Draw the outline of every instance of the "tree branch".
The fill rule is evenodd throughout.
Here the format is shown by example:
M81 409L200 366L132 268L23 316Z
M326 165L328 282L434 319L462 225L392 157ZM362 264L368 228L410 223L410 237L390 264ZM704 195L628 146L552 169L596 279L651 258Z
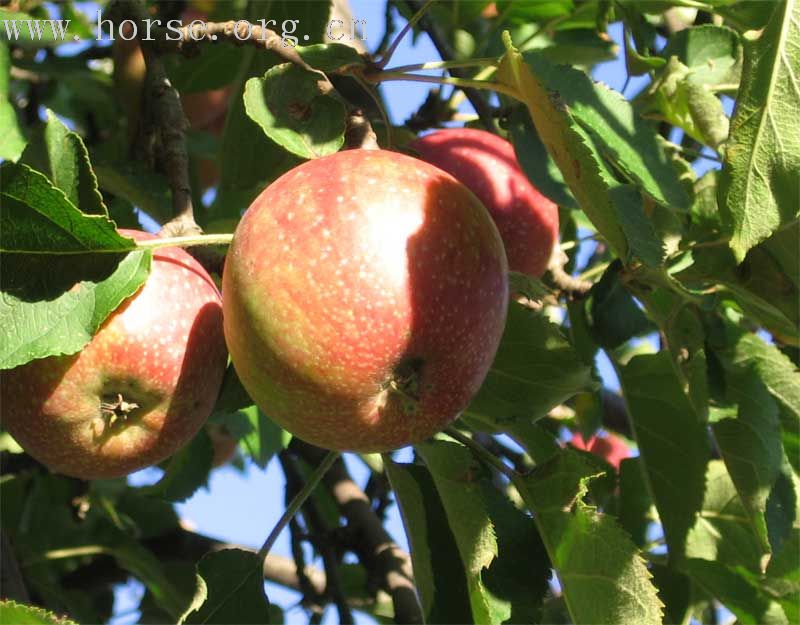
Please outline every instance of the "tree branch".
M173 217L158 233L162 236L180 236L201 233L195 221L189 173L189 160L185 136L189 123L184 114L178 92L171 84L160 56L160 42L158 37L154 42L149 40L146 25L149 15L141 0L118 0L109 7L108 14L112 22L119 23L128 18L138 24L137 31L146 67L144 91L144 120L143 135L147 137L141 145L149 151L153 139L161 153L158 162L163 169L171 189Z
M337 609L340 624L354 622L346 597L342 590L339 572L339 557L336 546L330 539L332 535L312 498L308 498L302 508L302 513L314 536L314 545L322 557L326 578L325 597L332 600ZM291 492L293 497L300 490L304 481L294 458L284 450L280 452L279 457L286 479L287 496Z
M428 34L437 50L443 61L449 61L454 59L455 53L447 39L435 21L431 17L429 13L421 17L419 21L419 27ZM493 119L492 108L484 97L478 90L464 87L463 91L475 110L485 128L491 132L495 132L495 127ZM425 4L417 0L407 0L406 4L415 14ZM448 72L455 78L469 78L468 74L464 69L452 68Z
M282 61L292 63L310 71L316 71L306 63L292 45L285 45L282 37L277 33L256 23L251 24L243 20L232 20L224 22L213 22L191 23L178 29L169 31L162 27L154 27L150 30L155 41L152 42L160 53L176 52L191 56L197 53L199 44L227 42L238 46L248 45L277 54ZM165 37L170 33L170 38Z
M574 277L567 273L564 268L568 258L564 252L557 247L554 251L548 269L551 283L559 292L559 294L565 294L569 297L576 299L580 299L586 296L594 284L590 281Z
M390 595L394 606L395 622L405 624L422 623L422 612L414 585L410 556L396 545L373 510L370 500L351 478L343 462L340 458L334 464L323 479L330 490L342 514L348 521L347 527L353 537L350 547L382 589ZM294 438L288 448L314 467L326 456L326 451Z

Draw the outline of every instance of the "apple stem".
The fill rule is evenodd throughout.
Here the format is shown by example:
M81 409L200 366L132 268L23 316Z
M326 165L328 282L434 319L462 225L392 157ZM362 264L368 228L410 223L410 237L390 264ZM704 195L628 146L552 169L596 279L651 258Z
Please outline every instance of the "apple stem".
M163 237L150 240L138 241L135 248L142 249L155 249L165 247L185 247L203 245L230 245L234 235L231 233L213 234L170 237ZM116 252L117 250L110 250Z
M385 72L370 74L365 74L365 78L373 82L402 81L423 82L444 85L452 85L461 88L467 88L489 90L504 94L523 102L523 96L515 89L509 86L500 83L488 81L482 81L450 77L441 77L402 73L398 74Z
M507 465L500 459L470 437L465 435L452 426L444 429L444 433L467 447L480 459L485 463L493 467L510 480L515 480L518 476L517 472L511 467Z
M314 490L323 477L338 458L340 457L341 453L337 451L329 451L318 466L314 470L304 486L289 503L286 509L270 533L258 553L259 559L263 562L276 541L279 535L288 524Z

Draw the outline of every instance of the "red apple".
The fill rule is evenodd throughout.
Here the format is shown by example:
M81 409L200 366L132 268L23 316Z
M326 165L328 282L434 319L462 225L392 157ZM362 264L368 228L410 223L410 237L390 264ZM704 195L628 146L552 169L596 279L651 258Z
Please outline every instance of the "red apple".
M382 150L350 150L304 163L279 178L257 197L239 224L227 257L223 278L225 332L232 359L242 383L264 412L292 433L309 442L331 449L371 452L389 450L423 440L447 425L465 408L482 383L495 354L503 330L508 300L507 263L500 237L488 213L471 192L444 171L409 156Z
M223 334L221 296L209 275L188 253L179 248L161 248L154 251L151 272L144 286L109 316L95 336L78 354L40 359L1 374L2 424L27 452L55 472L86 479L119 477L164 460L187 442L207 420L218 395L227 360ZM155 238L145 233L123 230L119 231L138 240Z
M573 447L587 451L603 459L617 469L619 469L620 464L623 459L630 457L630 451L627 445L618 437L612 434L606 434L604 437L599 435L591 437L587 444L580 433L575 433L570 442Z
M422 159L448 172L474 192L490 212L499 230L506 249L510 269L538 277L545 272L559 232L558 206L538 192L520 168L513 147L508 141L486 131L464 128L438 130L411 143L410 147L417 151Z

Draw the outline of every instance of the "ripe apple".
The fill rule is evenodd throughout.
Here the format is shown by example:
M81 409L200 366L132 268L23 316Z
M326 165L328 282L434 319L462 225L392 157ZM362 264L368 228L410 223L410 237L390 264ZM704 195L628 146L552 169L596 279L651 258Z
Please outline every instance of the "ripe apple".
M500 137L485 131L466 128L455 128L436 131L412 142L409 146L418 152L422 159L448 172L474 192L490 212L499 230L506 249L510 269L539 278L545 271L559 232L558 206L538 192L520 168L512 145Z
M223 273L223 299L225 332L233 363L245 388L264 412L297 437L325 448L369 452L390 450L425 439L451 422L477 392L492 362L504 327L508 299L507 262L499 234L485 208L467 189L447 173L410 156L382 150L349 150L302 164L276 180L255 199L236 230Z
M154 251L151 272L144 286L109 316L95 336L78 354L40 359L1 374L2 424L27 452L55 472L86 479L119 477L164 460L187 442L205 422L213 408L227 363L222 322L221 296L209 275L188 253L179 248L161 248ZM124 234L140 240L154 237L143 232L120 230Z
M591 437L587 443L580 433L575 433L569 443L575 448L587 451L603 459L617 469L619 469L620 464L623 459L630 457L630 451L627 445L618 437L612 434L608 433L603 436L598 435Z

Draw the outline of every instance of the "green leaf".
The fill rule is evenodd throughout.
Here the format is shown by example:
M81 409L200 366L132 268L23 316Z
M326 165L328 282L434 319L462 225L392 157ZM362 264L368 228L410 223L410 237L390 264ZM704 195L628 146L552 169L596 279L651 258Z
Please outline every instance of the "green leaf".
M678 209L688 209L689 200L658 138L655 128L638 116L629 102L619 93L599 83L593 83L585 73L573 68L555 65L544 61L540 53L531 52L523 55L532 72L544 82L550 92L555 92L578 123L593 136L603 154L609 158L625 177L657 202Z
M473 621L466 573L444 508L430 473L424 466L397 463L390 461L384 465L399 506L410 547L415 583L420 596L425 623L467 623Z
M245 625L262 625L270 622L270 605L264 591L262 563L255 553L237 549L227 549L206 554L197 565L198 589L192 604L182 616L178 623L227 625L234 623Z
M732 566L741 566L755 572L760 571L762 564L763 550L746 511L723 462L719 460L712 460L708 465L705 477L706 491L700 513L687 538L686 557L690 559L702 559Z
M125 199L162 223L168 221L172 215L172 208L170 192L164 175L148 170L144 164L135 160L130 160L122 162L114 162L96 159L94 171L98 179L99 186L105 191Z
M665 533L671 562L680 563L683 559L686 537L703 502L705 468L710 455L707 431L685 393L667 352L656 354L635 356L620 372L621 383L634 433L639 447L641 460Z
M551 65L542 56L529 56L535 68L526 63L504 34L507 51L498 67L497 80L515 90L527 106L539 136L558 166L566 182L581 208L619 256L627 260L632 256L638 256L645 262L661 261L663 251L652 226L645 218L642 203L637 191L618 182L605 163L598 146L599 136L587 130L564 100L568 95L555 91L549 81L556 80L553 76L566 68ZM619 155L622 150L610 133L602 137L609 145L604 147L610 155ZM589 82L592 103L598 99ZM677 174L664 159L672 177L677 178ZM628 170L642 174L635 166Z
M322 90L321 76L289 63L272 67L262 78L253 78L247 81L244 98L247 115L260 125L269 138L290 152L302 158L317 158L335 153L343 144L346 118L344 105L340 100Z
M240 65L243 55L244 49L229 42L223 41L215 45L198 47L200 54L190 58L181 56L177 58L168 57L167 68L170 79L174 87L182 94L203 92L223 88L235 78L235 73L231 72L231 68Z
M0 41L0 159L16 160L22 152L26 144L26 140L19 122L15 108L9 99L9 78L11 63L8 44Z
M638 191L634 186L626 184L614 186L610 189L609 195L618 212L620 224L630 247L630 255L637 258L650 267L656 267L660 265L664 257L664 245L656 232L653 221L647 217L643 209L643 199Z
M0 215L0 252L60 254L82 252L122 252L135 249L134 240L118 235L114 223L105 215L85 215L58 189L42 174L25 165L6 162L0 168L3 185L0 195L4 208Z
M73 621L63 617L60 617L39 607L21 604L8 600L0 600L0 622L15 625L73 625Z
M456 543L466 574L473 620L468 621L482 623L531 622L536 620L550 573L548 559L533 522L511 504L492 484L490 475L485 472L465 447L454 443L432 440L416 447L430 471Z
M243 386L232 363L227 368L225 373L219 395L214 408L214 412L234 412L253 405L254 403Z
M3 339L0 343L0 369L10 369L38 358L76 353L89 342L105 319L127 298L136 292L148 276L152 257L149 250L132 252L124 256L116 254L100 254L89 257L76 255L60 257L58 264L54 266L53 257L40 255L3 254L1 258L3 269L0 279L0 323Z
M352 46L336 43L316 44L306 46L297 46L296 51L309 66L326 73L342 73L354 67L364 67L366 63L363 57Z
M140 492L145 495L175 502L183 502L193 495L197 490L207 484L208 476L212 467L213 447L211 440L206 430L202 428L191 441L175 453L167 462L164 474L158 482L152 485L141 488Z
M167 575L159 558L139 542L113 527L114 531L108 532L102 541L108 550L118 561L121 567L129 571L141 581L153 595L157 603L170 614L173 619L177 619L188 603L189 597L180 592Z
M508 275L510 292L521 295L533 301L541 301L546 297L552 295L552 291L538 279L534 278L529 275L509 270Z
M291 436L271 420L256 406L250 406L238 412L246 417L250 425L250 430L240 441L240 446L255 463L259 467L263 469L273 456L288 445Z
M722 246L724 235L716 200L715 176L710 172L697 183L696 202L692 209L691 239L708 243L710 247L697 247L691 251L693 264L675 275L683 282L705 289L710 283L724 286L717 289L734 298L747 315L785 342L797 344L800 340L797 336L797 329L800 324L800 276L796 269L800 264L800 250L796 244L800 233L800 222L795 222L780 229L765 241L751 249L738 267L732 251L726 246Z
M726 566L722 563L698 559L690 559L687 563L688 571L693 580L707 592L718 599L735 614L739 622L745 625L788 625L788 621L779 603L773 600L755 583L736 569Z
M99 191L86 148L78 134L71 131L48 109L46 122L42 129L32 137L21 157L21 162L46 175L55 187L63 191L69 201L85 214L107 215L107 210Z
M691 581L687 575L666 565L660 564L653 564L651 568L654 583L658 589L658 594L664 605L665 618L663 623L689 623L689 613L692 594Z
M66 35L67 25L59 20L38 19L27 13L0 8L0 21L4 26L0 31L0 43L6 43L25 48L38 48L63 43L65 39L62 35L62 29Z
M655 289L651 284L643 284L633 280L630 285L634 293L644 304L650 317L661 329L666 341L673 364L677 372L685 379L688 395L696 413L701 420L706 421L708 414L708 391L707 364L705 352L705 333L699 312L694 306L687 306L687 302L671 284L669 276L653 276L653 281L659 281L663 286Z
M765 515L769 496L780 474L783 456L779 417L777 405L762 382L757 377L743 376L732 381L740 398L737 418L725 418L713 424L713 432L723 458L763 549L770 550L767 522Z
M534 312L512 301L509 308L505 330L493 364L479 392L465 411L466 415L491 423L500 422L516 418L542 417L551 409L579 392L592 389L596 385L591 376L591 367L587 365L560 332L559 328L540 312Z
M611 623L637 625L662 623L662 605L657 596L644 562L635 546L612 518L583 503L587 488L587 481L593 473L576 452L564 449L544 464L538 464L533 472L514 481L523 499L532 512L561 584L572 622L578 625L593 623Z
M535 22L568 16L574 9L574 4L573 0L548 0L531 3L525 2L521 3L504 0L497 3L497 8L499 13L505 15L507 20L512 23L517 22L527 23L528 22Z
M509 124L510 137L514 145L515 153L521 168L538 191L563 208L577 208L578 204L565 182L563 176L542 142L531 119L529 112L521 105L513 108Z
M618 516L620 524L629 534L637 546L641 547L645 546L647 529L652 519L650 513L653 503L648 488L641 459L636 457L623 459L620 464L619 491L620 489L619 509Z
M552 34L552 45L548 45L540 49L542 55L557 64L574 65L593 65L605 61L615 60L618 52L618 47L615 42L593 28L568 28L564 30L558 30Z
M609 267L598 282L591 289L587 303L587 320L594 340L603 348L615 348L632 338L655 330L654 324L649 320L622 283L619 276L623 266L616 260Z
M220 177L217 196L210 212L216 217L240 218L242 207L247 207L269 182L297 164L299 160L286 151L279 149L246 113L243 97L245 82L241 82L231 97L219 155ZM272 66L269 55L255 54L256 50L248 49L242 61L244 77L261 76Z
M692 80L699 84L716 86L726 84L737 85L740 79L742 59L742 48L738 34L728 27L704 24L683 29L673 34L660 54L666 59L676 56L680 62L691 70Z
M721 212L732 233L730 245L739 263L743 260L748 250L767 238L780 226L796 218L800 204L800 187L797 183L797 173L800 168L800 135L796 127L796 115L800 105L800 54L795 43L800 39L800 1L785 0L776 5L772 17L763 32L745 38L745 61L737 104L731 123L731 130L719 186Z
M740 372L740 376L754 376L761 380L778 403L780 418L782 426L785 446L787 437L800 437L800 373L789 358L774 345L767 343L755 334L743 331L731 324L727 324L723 338L715 339L712 345L716 354L729 369ZM791 461L793 456L787 446L785 450ZM794 457L795 467L799 460Z
M0 168L3 184L1 192L3 209L0 213L0 249L7 252L2 256L3 270L0 280L0 319L6 335L0 349L0 368L12 368L34 359L77 352L89 341L105 319L125 299L135 293L148 276L151 259L150 251L136 251L126 255L118 252L135 249L135 242L118 234L112 221L105 215L84 215L42 174L25 165L6 162ZM62 254L56 267L53 262L53 254ZM99 254L85 254L76 252L114 252Z
M266 184L298 164L299 159L284 150L276 149L275 145L246 114L243 95L247 79L254 77L262 78L266 71L280 62L277 55L264 53L251 47L244 47L240 65L234 69L237 79L232 85L232 91L219 159L221 171L217 197L211 211L216 218L225 217L240 218L242 210L265 188ZM269 7L269 17L281 25L286 19L299 20L303 32L312 41L321 41L330 16L330 6L328 2L282 2L272 2ZM262 4L250 2L248 6L246 18L254 23L264 17ZM216 8L231 10L234 5L227 3L217 3ZM226 17L239 19L242 14Z
M800 622L800 528L794 527L792 532L783 549L772 557L767 569L767 579L764 584L780 602L789 621L793 623Z

